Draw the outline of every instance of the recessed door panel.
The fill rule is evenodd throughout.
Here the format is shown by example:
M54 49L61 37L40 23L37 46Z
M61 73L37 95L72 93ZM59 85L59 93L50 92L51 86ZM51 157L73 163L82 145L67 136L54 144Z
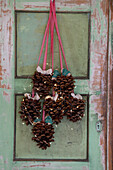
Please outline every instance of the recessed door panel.
M60 124L56 127L54 124L55 132L54 136L56 141L52 143L50 148L46 149L48 150L43 150L39 148L36 146L36 142L32 141L32 137L33 137L31 130L32 130L32 126L31 125L27 126L23 124L19 114L21 103L23 96L18 94L15 96L16 102L16 123L15 130L16 128L15 145L15 158L18 159L43 159L47 160L48 159L61 159L78 160L87 160L88 158L88 96L84 95L84 99L86 102L85 116L84 117L81 121L74 123L68 120L67 121L66 115Z
M88 41L89 37L89 29L90 13L57 13L58 23L62 41L69 69L73 75L74 77L78 78L82 77L83 78L88 78L89 76L89 54L88 49L89 45ZM41 46L42 41L48 17L48 13L22 12L16 12L16 35L16 76L19 77L27 77L32 76L37 65L37 63ZM58 39L56 35L56 31L54 31L54 68L60 69L59 48L58 43ZM50 48L48 48L48 52L47 67L48 69L51 65L50 52ZM41 58L40 65L41 67L43 63L44 53L44 49ZM65 69L65 63L63 58L63 65ZM50 38L49 40L49 47L50 45Z

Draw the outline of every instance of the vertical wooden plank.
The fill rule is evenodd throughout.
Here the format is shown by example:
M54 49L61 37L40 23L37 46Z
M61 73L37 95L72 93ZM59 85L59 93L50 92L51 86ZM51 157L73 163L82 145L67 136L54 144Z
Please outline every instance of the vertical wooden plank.
M113 168L113 56L112 52L113 48L112 50L113 47L111 47L112 43L111 44L112 40L112 34L113 30L112 32L113 16L113 1L111 0L109 6L109 41L108 43L109 47L108 64L109 68L108 66L108 105L107 110L108 108L107 113L107 141L107 168L110 170L112 170Z
M101 133L100 134L100 139L99 143L101 150L101 162L103 166L103 169L107 169L107 163L106 165L107 159L107 149L106 145L107 139L107 87L108 67L108 39L109 31L108 33L109 23L109 0L100 0L94 1L96 0L91 0L91 46L91 66L90 64L91 69L90 86L91 90L100 91L101 94L99 95L92 95L91 98L91 102L93 106L94 104L94 110L93 114L96 114L97 112L98 118L98 119L102 121L103 127L103 129Z
M1 128L0 133L0 169L8 169L6 170L12 169L12 165L11 163L13 159L13 113L12 111L14 107L13 99L14 79L14 68L13 49L13 43L14 45L13 38L13 25L14 21L13 14L13 1L11 0L1 0L0 3L0 124Z

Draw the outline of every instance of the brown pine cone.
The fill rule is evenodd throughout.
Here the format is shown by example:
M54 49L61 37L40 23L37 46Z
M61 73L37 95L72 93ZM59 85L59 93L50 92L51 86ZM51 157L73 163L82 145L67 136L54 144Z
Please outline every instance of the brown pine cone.
M34 100L31 98L32 99L28 99L28 97L24 97L22 102L21 103L21 111L18 112L22 115L20 116L22 120L23 121L27 124L26 125L32 124L34 120L38 117L40 117L41 113L40 111L41 107L41 104L39 100Z
M33 76L32 79L33 83L33 87L36 93L37 91L39 95L39 96L43 98L48 95L52 87L52 75L48 74L50 75L43 74L39 72L36 71Z
M64 96L69 94L73 92L71 91L73 91L75 86L74 83L75 82L73 77L71 76L73 75L68 76L60 75L62 76L57 76L57 78L53 80L53 87L55 91L59 94L61 94L62 92L63 96Z
M64 106L65 114L66 112L71 110L73 101L73 97L70 95L65 95L64 98Z
M85 107L85 101L80 99L74 98L72 100L72 96L71 99L71 108L68 108L65 112L66 116L67 114L67 119L69 119L71 121L75 122L79 120L81 120L84 115ZM69 99L67 102L70 103Z
M63 118L64 114L64 112L63 105L64 101L62 97L59 98L55 101L50 98L46 99L44 103L45 109L45 115L47 116L51 116L51 117L53 121L53 123L57 124L60 123Z
M31 139L34 140L36 143L37 141L37 146L39 146L39 148L43 148L41 149L46 150L48 146L49 147L50 147L50 143L53 142L54 142L54 141L53 137L54 138L53 134L55 133L54 130L53 126L50 124L43 122L39 122L41 123L38 123L33 127L32 132L34 135L35 136Z

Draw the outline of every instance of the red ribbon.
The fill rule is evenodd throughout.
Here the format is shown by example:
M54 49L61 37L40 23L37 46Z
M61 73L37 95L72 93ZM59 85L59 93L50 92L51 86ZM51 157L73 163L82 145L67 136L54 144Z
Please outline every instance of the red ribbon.
M38 60L37 67L38 67L42 53L44 46L45 41L47 33L48 32L51 19L52 13L50 12L48 21L45 32L43 39L41 48ZM50 9L50 11L51 11L51 10Z
M68 71L68 68L66 60L65 54L62 43L59 31L57 21L55 8L53 4L52 0L50 0L50 7L53 13L52 12L53 16L52 14L53 17L56 29L56 30L58 37L59 42L61 50L62 50L62 52L66 66L66 67ZM61 57L60 55L60 59L61 61ZM55 0L54 0L54 4L55 2ZM63 67L62 65L61 67Z
M46 28L45 33L44 35L42 44L40 52L37 67L39 64L42 53L44 47L45 41L46 40L46 47L44 59L43 64L43 70L47 69L46 68L47 58L48 45L49 33L49 28L51 23L51 43L50 56L52 56L52 69L53 71L54 63L54 24L55 26L58 37L59 43L59 51L60 59L61 71L63 67L61 52L62 49L62 52L66 66L66 67L68 71L68 68L65 55L61 39L59 31L58 26L56 15L55 4L55 0L53 0L53 3L52 0L50 0L50 10L49 17ZM47 41L46 38L46 36L47 37Z

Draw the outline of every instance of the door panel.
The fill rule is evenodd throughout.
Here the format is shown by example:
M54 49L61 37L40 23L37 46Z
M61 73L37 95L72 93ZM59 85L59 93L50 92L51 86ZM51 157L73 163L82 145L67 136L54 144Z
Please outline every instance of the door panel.
M62 41L64 49L65 49L66 57L69 69L75 78L86 78L86 80L89 76L89 53L88 49L89 45L88 41L90 32L89 24L90 20L90 13L69 13L65 12L67 13L57 13L58 23ZM15 24L16 30L17 43L16 46L16 64L17 68L16 72L16 76L20 78L22 77L26 77L26 78L33 75L34 73L34 68L36 68L42 40L44 33L44 32L48 17L48 13L40 12L42 13L32 12L33 13L18 11L20 12L16 12L16 26ZM60 64L58 40L56 34L55 30L54 43L54 68L58 68L60 71ZM51 66L50 60L50 51L48 48L48 51L47 69ZM44 51L43 49L42 57L41 58L40 65L41 67L43 63ZM63 59L63 64L65 67L65 63Z
M43 151L36 146L36 143L31 140L33 136L31 131L32 127L31 126L27 126L24 124L22 124L22 122L18 113L20 111L20 107L23 96L22 94L16 94L15 99L16 97L16 117L15 115L16 121L16 125L15 129L16 129L15 135L16 133L15 140L15 160L29 160L33 159L42 160L60 160L66 159L78 161L87 160L88 158L88 125L88 117L87 112L88 114L87 106L88 100L88 96L84 96L84 100L86 101L86 105L85 116L82 121L75 123L70 122L66 117L62 120L62 123L60 123L57 128L54 124L55 132L55 141L48 150Z
M0 168L3 169L34 169L45 169L49 170L52 169L93 170L100 170L107 169L107 140L106 136L107 106L107 89L108 57L107 59L108 51L108 22L109 20L108 15L109 5L108 0L88 0L80 1L76 0L74 1L68 0L64 1L56 0L57 11L73 12L81 12L79 13L87 12L91 12L90 29L90 35L91 35L89 40L90 44L90 73L89 79L75 79L76 81L75 93L79 93L84 94L84 97L89 95L89 103L87 109L89 110L89 114L87 114L87 121L85 117L80 123L80 131L77 132L78 124L72 125L69 121L70 127L76 130L73 136L74 143L78 145L78 139L75 138L78 132L78 137L82 144L81 148L71 145L71 149L67 155L65 155L65 150L63 145L61 154L57 154L52 151L51 154L49 152L42 154L41 150L36 154L34 143L33 153L29 155L28 150L25 152L22 145L26 139L28 137L31 137L26 135L26 128L31 129L28 127L22 128L21 122L18 117L17 111L18 113L19 102L21 95L25 92L30 92L32 86L31 79L25 79L21 78L15 76L15 46L16 41L15 40L15 10L32 11L38 12L43 11L49 11L49 5L48 0L42 0L44 1L35 0L33 3L29 0L15 0L7 0L1 2L1 11L2 20L0 28L1 34L1 43L0 54L1 58L0 63L0 92L2 95L0 96L1 116L0 123L2 128L0 132ZM85 22L84 28L86 29L84 36L88 37L88 30L89 18L85 15L85 19L79 22ZM67 20L66 13L61 16L58 12L60 31L64 34L66 39L65 32L60 24L62 17ZM100 119L103 125L102 132L96 132L96 122ZM38 57L38 50L40 49L43 32L42 32L40 36L40 40L37 44L36 53L35 51L33 57ZM77 73L78 68L75 75L74 69L73 67L72 71L75 77L80 75L86 76L86 71L81 74L81 72ZM44 159L46 154L48 154L48 158L53 159L46 162L42 160L38 162L37 159ZM61 133L68 143L67 136L59 129L61 128L59 125L58 137ZM62 36L62 40L65 47L64 49L65 51L67 45L64 38ZM21 59L17 61L17 68L20 69ZM23 160L18 158L31 158L31 161ZM79 32L78 39L82 33L76 26L77 32ZM16 111L15 113L14 106L15 100L17 103ZM17 76L21 76L21 70L17 71ZM19 40L21 44L27 38ZM88 38L86 41L86 48L88 48ZM20 45L19 54L23 49ZM86 61L88 58L88 54L85 53ZM81 56L80 61L80 65L83 61ZM59 158L60 158L65 159L63 163ZM76 55L71 56L76 60ZM66 53L70 54L72 53L67 50ZM22 132L26 136L20 136ZM56 145L60 143L60 139L57 139L58 143ZM87 149L87 159L86 159L86 149ZM83 131L81 134L80 132L83 127ZM76 17L75 17L72 19L76 21ZM25 65L25 61L23 60L23 65ZM63 128L66 129L66 127L67 123ZM70 137L72 132L67 131L70 132L69 137ZM70 63L70 70L71 68L71 60ZM87 136L88 141L85 141ZM16 114L15 121L13 121ZM29 143L27 143L28 148L29 147ZM76 153L73 152L75 148ZM73 43L77 46L76 42ZM47 12L46 14L46 20L47 18ZM17 22L18 24L23 22ZM43 26L43 30L44 32L44 24ZM30 61L28 57L28 63ZM31 153L31 146L30 148L30 153ZM54 159L58 159L55 162ZM19 140L22 144L20 145ZM58 146L61 148L62 145ZM20 39L22 37L19 35ZM77 47L76 52L77 52L78 48ZM23 70L25 73L27 71ZM19 161L16 160L17 157ZM64 118L64 122L66 121ZM89 146L87 148L85 146ZM23 137L22 141L21 138Z

